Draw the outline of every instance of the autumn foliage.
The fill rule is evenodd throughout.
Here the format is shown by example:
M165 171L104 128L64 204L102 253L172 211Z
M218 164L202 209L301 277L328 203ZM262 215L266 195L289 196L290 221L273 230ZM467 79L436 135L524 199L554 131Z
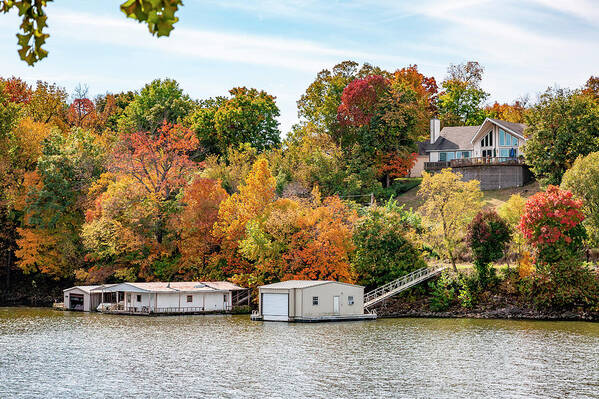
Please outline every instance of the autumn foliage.
M388 90L390 85L389 80L379 75L372 75L362 79L357 79L351 82L344 90L341 99L341 104L338 109L338 117L339 123L343 126L349 126L358 127L368 125L375 114L378 105L381 98Z
M550 185L546 191L537 193L528 199L519 227L524 237L535 250L539 261L544 262L549 262L564 256L564 250L567 254L576 253L581 247L585 232L582 223L584 216L581 210L582 204L580 200L574 199L572 193Z

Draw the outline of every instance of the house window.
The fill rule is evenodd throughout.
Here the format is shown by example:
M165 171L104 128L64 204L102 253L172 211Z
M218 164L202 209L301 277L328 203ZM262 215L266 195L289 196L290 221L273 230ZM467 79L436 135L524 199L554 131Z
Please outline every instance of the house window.
M470 152L468 151L457 152L457 158L470 158Z
M518 146L518 138L500 129L499 131L500 141L500 146L508 146L506 147L514 146Z
M227 294L223 294L223 298L224 302L227 302L228 298L228 295Z
M313 306L317 306L319 302L318 296L314 296L313 298L312 296L312 302Z
M442 162L448 162L455 158L455 153L453 152L440 152L439 155L439 161Z
M352 296L348 296L348 305L354 305L354 297Z
M191 295L187 295L187 299L186 297L188 303L192 303L193 301L193 296Z
M139 294L135 296L137 297L136 298L137 302L141 302L141 295Z
M493 147L493 133L491 130L481 141L481 147Z

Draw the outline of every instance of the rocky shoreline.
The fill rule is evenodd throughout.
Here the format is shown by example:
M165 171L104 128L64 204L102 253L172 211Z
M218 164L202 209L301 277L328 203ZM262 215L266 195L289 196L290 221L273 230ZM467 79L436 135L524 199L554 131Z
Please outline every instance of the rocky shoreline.
M418 295L408 296L399 296L392 299L375 309L380 318L459 318L492 319L534 320L555 321L580 321L599 322L599 312L592 312L575 309L564 310L538 309L524 301L522 297L516 295L502 294L497 293L481 298L480 302L472 308L465 308L455 304L445 311L434 312L430 309L430 296L422 292Z
M480 312L470 310L466 311L449 311L443 312L421 311L414 310L410 311L383 313L379 314L379 318L463 318L486 319L502 319L525 320L554 321L578 321L599 322L599 312L585 312L563 311L547 312L535 310L516 308L502 308L500 309L488 310Z

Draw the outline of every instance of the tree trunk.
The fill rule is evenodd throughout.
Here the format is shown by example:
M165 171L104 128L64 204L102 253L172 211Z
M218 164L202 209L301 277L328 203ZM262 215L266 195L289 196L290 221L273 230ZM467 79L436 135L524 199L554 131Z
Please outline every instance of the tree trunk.
M454 257L452 251L449 251L450 259L454 272L457 274L459 273L456 265Z

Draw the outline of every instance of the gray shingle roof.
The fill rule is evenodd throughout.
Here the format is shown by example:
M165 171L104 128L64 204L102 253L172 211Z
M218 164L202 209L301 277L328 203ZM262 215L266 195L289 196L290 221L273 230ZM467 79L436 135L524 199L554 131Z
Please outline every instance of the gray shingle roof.
M421 147L426 151L457 150L456 149L472 150L473 147L470 141L479 128L479 126L458 126L454 127L445 127L441 130L439 138L432 144L427 142L421 143Z
M488 118L495 123L500 126L502 126L524 137L523 133L526 126L525 124L509 122L497 119L496 119Z

